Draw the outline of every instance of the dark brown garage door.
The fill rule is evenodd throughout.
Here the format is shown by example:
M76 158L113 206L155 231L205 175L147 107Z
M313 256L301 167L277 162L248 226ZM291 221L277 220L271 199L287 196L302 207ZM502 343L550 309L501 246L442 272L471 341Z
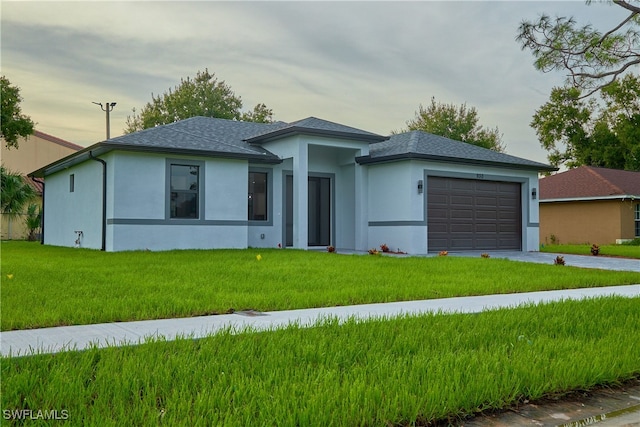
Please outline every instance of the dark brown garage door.
M521 250L521 183L434 177L430 176L427 180L427 196L428 248L430 252L436 251L493 250L491 249Z

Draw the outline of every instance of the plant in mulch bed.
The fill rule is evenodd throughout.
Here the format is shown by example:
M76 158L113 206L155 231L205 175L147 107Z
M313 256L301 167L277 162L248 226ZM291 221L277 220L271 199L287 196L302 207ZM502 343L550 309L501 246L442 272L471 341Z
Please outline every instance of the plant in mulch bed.
M330 245L330 246L327 247L327 251L330 253L335 253L336 251L335 247Z
M557 256L554 261L554 265L565 265L565 261L563 256Z
M490 258L490 255L487 253L482 253L481 256L481 258Z
M600 249L598 245L597 244L593 244L590 249L591 254L594 256L598 256L599 254Z
M384 244L380 245L380 248L382 252L386 253L390 252L390 250L387 244Z
M438 255L439 256L446 256L448 255L448 251L442 250L444 251L440 251Z
M375 248L371 248L373 249L369 249L368 252L371 255L378 255L381 253Z

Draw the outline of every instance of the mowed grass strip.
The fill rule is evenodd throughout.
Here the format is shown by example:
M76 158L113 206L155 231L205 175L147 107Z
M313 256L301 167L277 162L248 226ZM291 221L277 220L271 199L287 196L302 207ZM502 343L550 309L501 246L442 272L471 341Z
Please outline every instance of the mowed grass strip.
M620 257L636 259L640 259L640 245L600 245L599 247L600 251L598 256L605 256ZM592 256L591 249L592 245L588 244L578 245L546 245L546 244L541 247L541 252L559 253Z
M558 266L533 264L496 259L444 257L415 257L401 258L365 255L343 255L324 252L270 249L262 250L233 250L106 253L92 250L44 246L27 242L2 243L2 279L0 291L1 329L8 330L67 325L193 316L224 313L230 310L252 309L266 311L463 296L640 283L640 273L600 271Z
M231 426L264 425L293 426L299 425L348 426L424 425L435 420L453 419L553 394L626 380L640 375L640 298L608 298L579 301L567 301L485 312L472 315L424 315L399 318L349 322L341 325L330 318L309 329L293 327L268 332L236 334L228 331L200 340L184 338L173 342L154 342L136 346L1 359L2 393L0 406L7 410L67 410L69 425L218 425Z

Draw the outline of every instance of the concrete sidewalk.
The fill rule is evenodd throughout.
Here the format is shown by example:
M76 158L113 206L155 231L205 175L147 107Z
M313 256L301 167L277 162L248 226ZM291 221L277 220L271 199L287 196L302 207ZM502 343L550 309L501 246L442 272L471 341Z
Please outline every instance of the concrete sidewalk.
M515 307L523 304L556 301L566 299L581 299L601 296L616 295L628 297L640 297L640 285L632 285L522 293L425 300L281 311L260 313L252 311L238 312L231 314L184 318L96 324L0 332L0 355L14 357L40 353L53 353L68 349L81 350L94 346L101 347L139 344L150 338L161 337L169 341L181 336L201 338L227 328L239 331L249 328L256 330L267 330L286 326L293 323L310 327L322 318L336 318L342 320L352 318L365 319L431 312L454 313L475 313L487 310L506 307Z

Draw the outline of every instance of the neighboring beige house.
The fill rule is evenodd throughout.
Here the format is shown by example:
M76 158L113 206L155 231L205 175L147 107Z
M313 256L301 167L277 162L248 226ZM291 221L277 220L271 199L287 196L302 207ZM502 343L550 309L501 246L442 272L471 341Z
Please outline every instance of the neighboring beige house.
M36 130L33 135L19 140L19 148L8 149L3 140L1 144L1 162L10 171L22 174L27 182L31 184L40 196L36 203L41 205L42 183L26 177L27 174L46 165L78 151L83 147ZM1 223L0 239L22 239L28 234L23 218L17 218L11 221L11 233L9 233L9 222L0 213Z
M540 179L539 184L540 202L539 206L540 220L540 244L612 244L640 237L640 172L618 170L586 166L576 168Z

